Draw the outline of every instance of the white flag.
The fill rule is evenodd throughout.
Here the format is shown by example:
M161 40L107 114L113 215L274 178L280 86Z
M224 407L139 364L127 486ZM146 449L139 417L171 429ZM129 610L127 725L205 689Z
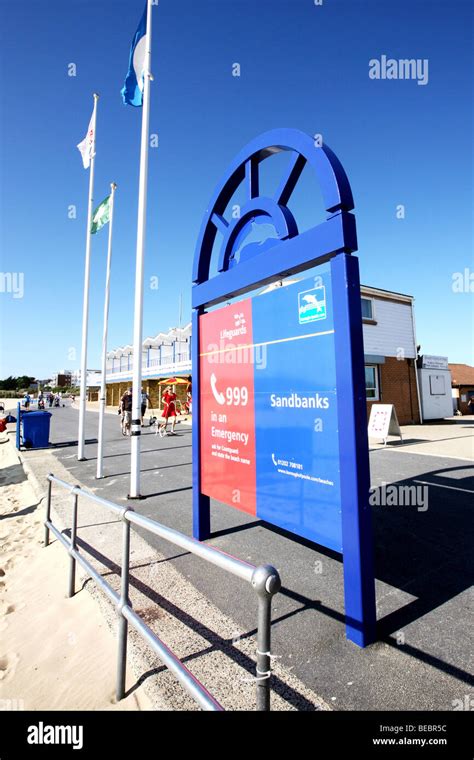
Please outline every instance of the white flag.
M90 121L86 137L77 146L81 154L84 168L87 169L90 165L90 159L93 154L95 139L95 115L96 105L94 105L94 109Z

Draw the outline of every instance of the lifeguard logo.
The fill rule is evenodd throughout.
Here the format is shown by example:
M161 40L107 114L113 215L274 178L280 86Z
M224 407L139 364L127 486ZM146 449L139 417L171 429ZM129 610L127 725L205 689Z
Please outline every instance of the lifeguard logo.
M231 340L235 337L247 334L246 320L243 312L238 312L233 315L234 321L234 328L229 329L227 328L221 329L220 334L220 339L226 339Z
M327 315L326 308L326 298L325 285L298 293L298 305L299 323L302 324L309 322L325 319Z

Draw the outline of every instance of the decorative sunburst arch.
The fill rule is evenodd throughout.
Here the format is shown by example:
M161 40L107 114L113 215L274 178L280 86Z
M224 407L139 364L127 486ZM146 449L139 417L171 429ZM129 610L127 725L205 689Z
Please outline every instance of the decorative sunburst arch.
M217 268L219 273L226 272L236 264L233 257L237 243L251 222L266 219L273 225L278 236L275 245L298 236L297 221L288 207L291 197L306 165L310 167L319 183L329 220L337 216L345 221L354 219L349 213L354 207L353 198L347 175L337 157L326 144L321 145L307 134L295 129L275 129L260 135L241 150L229 167L223 179L216 188L203 219L195 251L193 271L193 283L200 284L209 280L212 251L218 234L222 237ZM260 195L259 171L260 164L276 153L287 152L289 156L288 164L272 197ZM225 217L226 208L235 192L241 183L245 184L247 201L241 206L239 217L233 220ZM346 224L345 232L349 233L342 243L339 238L332 250L319 250L320 256L338 252L356 250L355 224Z

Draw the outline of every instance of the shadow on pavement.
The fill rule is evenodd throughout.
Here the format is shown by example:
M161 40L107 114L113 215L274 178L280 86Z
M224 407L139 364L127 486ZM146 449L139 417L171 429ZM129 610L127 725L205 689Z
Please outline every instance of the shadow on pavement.
M474 581L472 562L472 547L474 539L474 522L472 518L472 496L468 492L474 492L474 468L467 465L429 471L419 476L389 483L396 488L400 503L384 504L384 492L382 487L373 490L373 497L377 506L373 506L375 577L395 590L399 607L378 620L378 639L427 664L470 684L474 683L470 673L415 646L406 644L399 646L391 635L446 604L470 588ZM342 563L342 555L261 520L257 520L212 533L212 538L245 531L259 526ZM345 615L284 586L279 592L302 605L273 621L273 625L311 608L343 623ZM417 626L417 639L429 642L432 623L426 620ZM466 630L469 625L468 612L460 599L456 604L459 620L466 618ZM415 598L406 604L406 593ZM466 471L465 477L452 477Z
M461 440L467 438L472 439L472 435L465 435L461 436L456 436L445 438L430 439L424 438L423 439L417 438L404 439L403 441L397 440L387 442L387 447L402 447L411 445L426 444L437 444L442 441L457 440Z
M47 448L51 448L55 449L60 448L67 448L79 445L77 440L73 440L71 441L63 441L51 443ZM97 438L85 439L85 444L97 444L98 440Z
M153 498L153 497L162 496L170 494L175 493L192 490L192 486L183 487L154 493L142 494L142 499Z
M474 477L472 473L462 478L447 477L449 473L454 474L460 471L474 472L469 466L457 466L438 470L428 471L421 476L398 481L394 483L402 494L401 488L408 488L418 495L418 503L407 505L402 504L390 506L382 504L373 507L376 577L392 586L402 590L417 598L379 620L379 632L384 637L430 612L469 588L474 580L471 560L474 531L471 506L472 498L466 491L474 491ZM378 491L381 496L384 491L379 487Z
M178 446L173 446L168 448L164 447L159 447L155 449L141 449L141 455L145 454L152 453L160 452L168 450L172 450L180 448L191 448L191 444L186 445ZM104 455L103 460L107 459L119 457L130 457L130 451L126 449L126 451L119 453L107 455ZM94 456L92 457L87 457L88 461L92 461L98 458Z
M160 466L156 466L149 468L141 468L140 473L155 471L153 472L159 472L162 470L179 467L187 466L191 466L193 462L186 462L182 463L178 463L171 465ZM103 477L104 480L108 478L114 478L122 476L127 476L131 474L129 469L128 471L110 474Z

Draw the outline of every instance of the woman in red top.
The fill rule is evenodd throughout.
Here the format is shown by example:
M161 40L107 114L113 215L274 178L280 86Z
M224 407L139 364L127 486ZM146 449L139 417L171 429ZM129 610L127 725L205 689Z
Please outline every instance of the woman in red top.
M171 418L171 434L175 434L174 430L176 422L176 403L177 395L172 390L171 386L167 386L163 394L162 399L164 406L162 417L164 420L160 426L165 433L167 430L168 419Z

